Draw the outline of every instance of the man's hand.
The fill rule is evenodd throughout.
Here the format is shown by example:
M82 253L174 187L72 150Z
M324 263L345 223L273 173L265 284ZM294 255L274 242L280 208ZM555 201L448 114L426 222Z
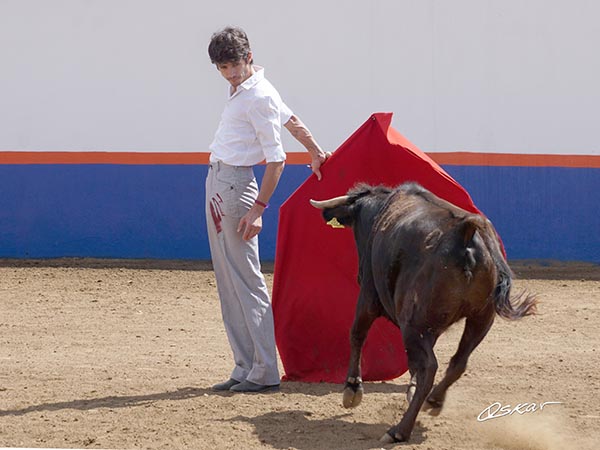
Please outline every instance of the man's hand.
M296 115L292 115L290 119L284 125L296 140L298 140L307 150L311 156L311 163L310 165L311 169L319 181L322 179L320 168L331 155L331 152L324 152L317 143L308 129Z
M240 220L237 231L242 233L242 238L247 241L258 235L262 228L262 214L264 210L262 206L255 204L251 208Z
M317 156L313 156L311 160L311 164L310 165L311 169L316 176L319 181L322 179L322 175L320 171L320 168L326 161L331 155L331 152L325 152L327 153L322 153Z

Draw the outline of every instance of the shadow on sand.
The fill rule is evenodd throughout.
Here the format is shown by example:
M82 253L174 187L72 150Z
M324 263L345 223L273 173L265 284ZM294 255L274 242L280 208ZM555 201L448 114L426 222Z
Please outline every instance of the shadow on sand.
M123 396L111 396L87 399L80 399L62 402L44 403L23 408L10 410L0 410L0 417L9 416L19 416L35 412L52 411L58 411L66 409L82 410L82 411L102 408L115 409L141 406L161 401L176 401L205 396L232 396L236 394L228 392L216 392L209 388L184 387L174 391L141 395ZM312 396L320 396L341 393L343 389L342 385L326 383L317 383L283 382L281 392L288 394L300 394ZM388 383L365 383L365 393L402 393L406 392L407 385L400 385Z
M273 412L253 417L238 416L234 417L229 421L245 422L253 426L261 443L276 449L287 449L292 448L301 450L332 449L359 450L370 448L380 448L384 445L378 441L392 424L372 424L353 421L350 413L324 418L314 418L312 413L307 411L290 410ZM417 445L424 442L427 430L418 420L410 439L411 444Z
M249 417L240 415L226 420L230 422L244 422L253 426L260 441L275 448L287 449L291 447L298 449L322 449L341 448L351 450L356 450L381 446L378 440L393 424L368 424L354 421L350 412L327 418L315 418L311 412L291 409L282 411L270 412L259 416ZM48 403L43 403L18 409L0 410L0 417L19 416L34 413L58 411L70 409L74 410L87 411L103 408L112 410L149 405L155 402L166 401L176 401L208 396L225 397L237 395L229 392L216 392L208 388L185 387L174 391L141 395L113 396ZM287 395L300 394L312 396L322 396L341 393L343 388L342 384L318 383L283 382L281 392ZM405 393L407 385L384 383L365 383L365 393ZM424 441L426 429L418 421L411 437L411 444L418 444Z

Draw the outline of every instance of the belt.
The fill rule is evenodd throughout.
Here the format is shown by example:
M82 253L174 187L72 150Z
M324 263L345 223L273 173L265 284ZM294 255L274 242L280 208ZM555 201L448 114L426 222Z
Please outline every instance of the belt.
M209 167L215 170L219 170L228 168L231 169L250 169L254 166L248 166L230 165L225 163L221 161L217 161L215 162L209 162Z

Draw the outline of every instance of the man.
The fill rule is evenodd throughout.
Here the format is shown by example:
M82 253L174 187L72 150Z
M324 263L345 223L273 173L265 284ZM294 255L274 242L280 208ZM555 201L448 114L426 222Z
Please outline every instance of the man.
M280 379L278 370L271 303L264 277L261 272L258 249L258 234L262 227L262 216L277 185L284 167L286 156L281 143L282 123L312 156L311 168L320 181L321 177L320 168L330 154L322 151L307 128L284 103L276 90L265 77L263 68L253 64L253 56L246 33L238 27L228 27L212 35L208 50L211 61L230 85L226 105L214 139L211 145L210 166L206 184L206 208L209 243L226 332L233 351L235 366L229 380L213 386L215 391L251 392L278 391ZM266 167L260 189L257 184L252 167L265 159Z

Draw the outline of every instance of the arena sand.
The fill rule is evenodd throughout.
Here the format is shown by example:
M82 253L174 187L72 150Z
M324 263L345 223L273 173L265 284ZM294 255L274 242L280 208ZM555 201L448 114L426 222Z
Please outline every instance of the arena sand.
M353 411L341 407L341 385L283 382L280 393L265 395L215 394L209 386L228 377L231 367L231 355L222 324L213 272L208 263L69 259L44 261L0 261L0 447L139 449L437 449L596 449L600 443L600 266L583 264L551 264L543 267L526 261L512 265L518 276L515 289L527 289L540 295L540 314L515 323L497 319L489 334L472 356L466 374L450 389L445 409L436 417L422 410L409 443L382 446L377 439L400 418L407 406L405 396L407 374L391 382L366 383L363 403ZM494 402L513 407L520 403L562 402L522 415L518 413L481 422L477 417ZM441 338L436 348L440 365L439 380L458 343L463 324L457 324ZM271 267L265 266L268 282L272 283Z

